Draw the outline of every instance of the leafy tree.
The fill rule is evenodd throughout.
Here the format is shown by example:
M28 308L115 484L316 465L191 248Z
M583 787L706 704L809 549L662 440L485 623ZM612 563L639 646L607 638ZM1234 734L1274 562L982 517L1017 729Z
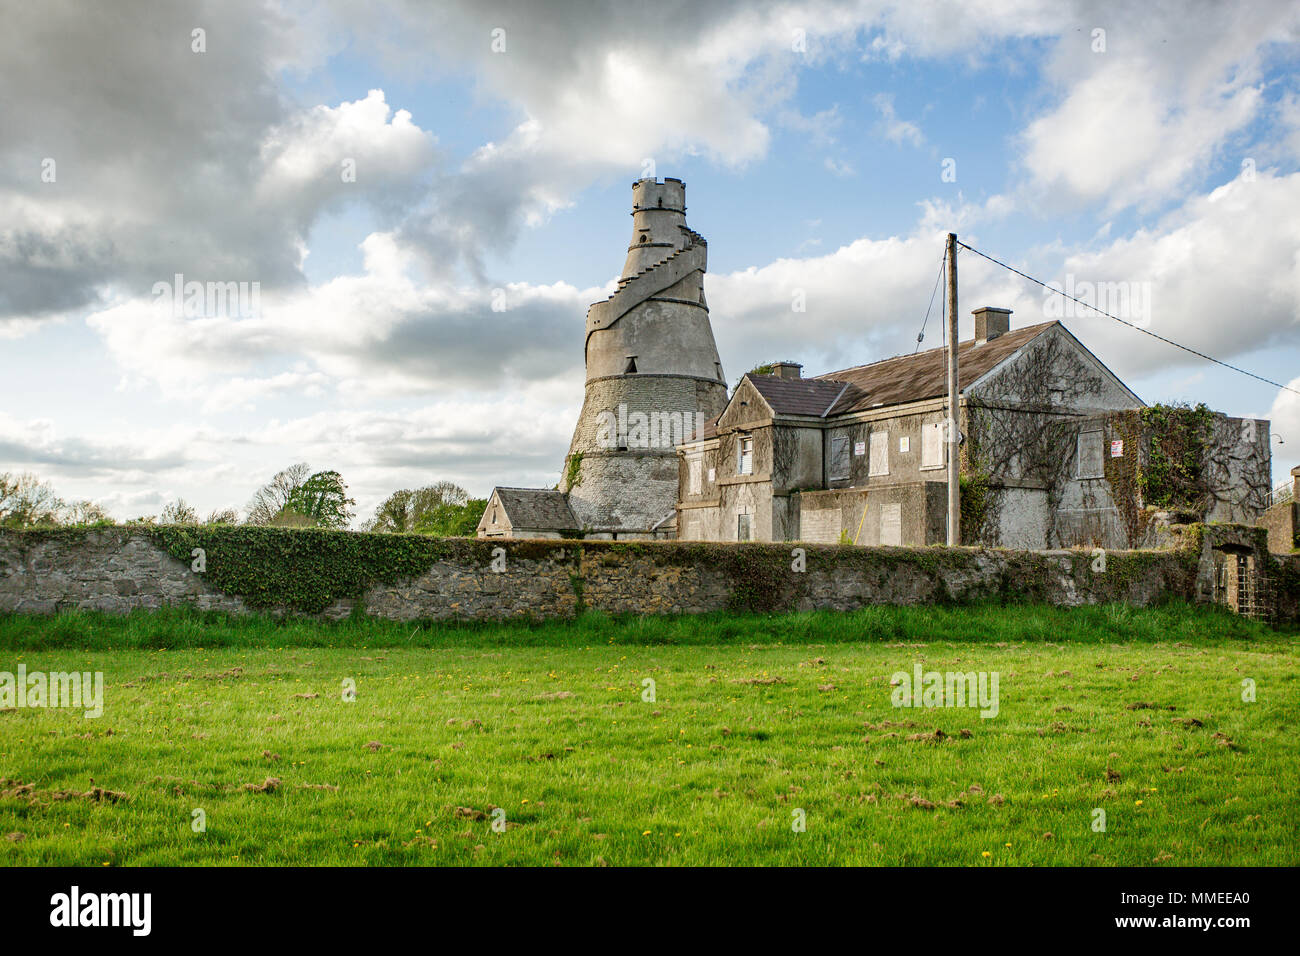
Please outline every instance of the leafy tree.
M349 506L355 505L355 499L347 497L347 486L338 472L333 470L315 473L293 491L283 509L306 517L311 524L328 528L347 528L354 515Z
M415 532L436 511L447 506L463 506L469 499L466 490L449 481L440 481L434 484L414 490L402 489L389 496L376 510L373 518L365 524L365 530L372 531L403 533Z
M415 529L418 533L444 537L473 537L487 505L487 499L467 499L463 504L441 504L423 517Z
M186 503L183 498L179 498L164 507L160 517L160 523L166 525L192 525L198 523L198 517L195 509Z
M247 523L255 525L269 525L289 503L290 499L308 479L311 467L306 463L297 463L277 473L274 478L255 493L248 506Z
M16 476L7 473L0 473L0 526L13 527L28 527L36 525L57 524L65 510L65 503L56 496L50 483L40 480L35 474L23 473Z
M85 525L108 524L113 523L111 516L101 505L89 500L79 500L71 503L67 506L64 518L66 523L72 525Z

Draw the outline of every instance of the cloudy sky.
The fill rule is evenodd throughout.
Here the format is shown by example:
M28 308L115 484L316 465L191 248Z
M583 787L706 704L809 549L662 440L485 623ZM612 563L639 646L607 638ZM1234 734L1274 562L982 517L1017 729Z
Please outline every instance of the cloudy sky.
M649 173L687 181L690 225L709 239L708 302L728 381L765 360L793 358L811 375L913 350L949 231L1036 276L1078 289L1103 282L1135 323L1300 390L1300 7L1293 2L1073 3L1058 0L732 3L348 0L168 2L3 2L0 76L0 471L36 471L65 498L93 498L121 519L152 513L180 495L204 511L243 506L259 484L292 461L342 471L365 518L389 491L451 478L481 497L494 485L553 485L582 399L584 310L612 290L630 234L630 182ZM1274 482L1300 461L1300 397L1217 367L1081 309L1062 320L1147 402L1184 400L1274 420ZM964 338L979 304L1014 308L1013 326L1057 316L1042 290L967 253L960 265ZM179 273L190 283L248 283L249 296L177 308L169 290ZM939 345L939 319L931 314L924 346Z

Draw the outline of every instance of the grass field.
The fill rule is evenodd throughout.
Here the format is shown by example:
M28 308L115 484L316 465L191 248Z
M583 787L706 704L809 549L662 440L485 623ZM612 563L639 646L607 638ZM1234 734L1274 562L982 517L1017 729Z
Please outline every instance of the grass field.
M87 720L79 710L19 708L0 713L0 864L105 866L182 864L867 865L1294 865L1300 861L1300 764L1297 638L1227 614L1173 606L1159 609L874 608L855 613L612 620L591 613L574 623L458 627L347 621L334 625L165 613L117 619L72 613L55 618L0 617L0 671L103 671L104 716ZM891 705L891 674L924 670L999 672L999 713L989 720L970 708L902 709ZM1242 701L1244 679L1255 681L1256 702ZM1106 813L1105 832L1094 831L1097 808Z

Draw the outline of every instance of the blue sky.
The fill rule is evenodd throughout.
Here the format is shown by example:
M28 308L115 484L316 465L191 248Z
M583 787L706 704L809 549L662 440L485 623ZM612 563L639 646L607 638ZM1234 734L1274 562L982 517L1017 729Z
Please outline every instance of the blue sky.
M1046 280L1121 283L1150 296L1139 325L1300 389L1300 15L1294 5L961 3L618 4L238 2L115 5L115 15L57 2L15 15L0 46L5 140L0 146L0 366L0 471L36 471L64 497L98 500L120 519L153 512L180 495L204 511L244 505L260 483L294 460L343 472L365 517L388 492L451 478L481 496L495 484L546 486L555 483L582 395L582 331L586 304L609 293L630 234L630 184L646 170L687 181L690 225L709 239L708 297L727 379L771 358L795 358L813 374L912 350L948 231ZM1274 420L1276 483L1300 460L1300 397L1195 359L1103 318L1078 316L1064 322L1147 402L1181 400ZM202 281L260 283L260 314L180 316L159 312L151 289L177 272ZM963 327L978 304L1013 307L1013 326L1045 320L1043 292L966 254L961 261ZM42 162L57 160L57 180L42 181ZM807 313L790 311L796 290L807 298ZM936 316L925 345L939 344ZM490 309L498 289L508 311Z

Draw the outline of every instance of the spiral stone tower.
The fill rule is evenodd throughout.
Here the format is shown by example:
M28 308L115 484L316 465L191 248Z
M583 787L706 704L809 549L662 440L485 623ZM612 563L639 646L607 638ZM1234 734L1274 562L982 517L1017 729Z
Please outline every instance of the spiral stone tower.
M674 536L678 478L675 444L691 439L725 406L727 391L703 289L708 247L703 237L686 226L685 186L680 179L642 179L633 184L633 232L616 293L588 309L585 336L586 380L584 402L559 483L586 537L649 538Z

